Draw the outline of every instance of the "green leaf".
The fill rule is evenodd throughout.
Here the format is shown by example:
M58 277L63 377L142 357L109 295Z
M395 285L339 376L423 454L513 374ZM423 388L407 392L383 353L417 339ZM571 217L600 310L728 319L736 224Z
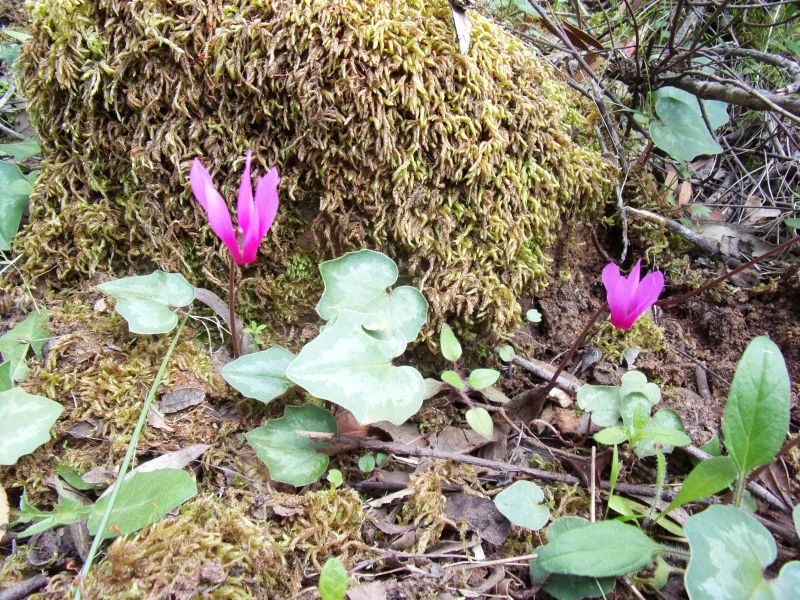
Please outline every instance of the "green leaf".
M361 315L358 321L365 329L386 332L405 343L413 342L427 318L428 303L416 288L402 285L388 294L386 290L396 282L398 275L397 266L389 257L379 252L364 249L356 252L350 252L339 258L321 263L319 268L326 288L316 308L319 315L327 321L331 321L344 311Z
M543 490L535 483L525 480L521 480L514 483L495 496L493 500L497 510L514 525L537 531L546 525L550 516L548 508L543 504L544 496Z
M336 488L340 487L343 483L343 476L342 472L338 469L330 469L326 477L327 481L328 481Z
M578 391L577 398L577 404L582 410L590 412L592 422L598 426L603 427L610 427L616 425L620 419L619 406L621 399L620 388L613 386L605 386L584 384Z
M700 108L700 100L691 94L673 87L664 87L653 92L656 110L660 120L650 124L650 137L657 146L676 160L687 162L702 154L719 154L723 149L713 138L707 127ZM727 123L728 117L725 102L705 100L703 105L712 128L716 129Z
M0 393L0 465L14 465L20 456L30 453L50 439L50 429L63 411L63 406L58 403L43 397L29 394L20 388L14 388Z
M713 433L710 439L699 447L713 457L718 457L722 455L721 443L717 434Z
M651 507L641 503L622 496L609 497L608 505L610 510L626 517L639 518L651 515ZM683 528L677 523L669 518L664 518L658 521L659 526L673 535L680 538L684 537Z
M661 392L659 387L656 383L648 382L644 374L638 371L632 370L624 374L621 379L620 391L623 397L632 394L641 394L646 398L650 406L654 406L660 402L661 396Z
M784 225L788 228L794 229L796 230L800 229L800 218L786 218L788 219L784 219Z
M504 362L511 362L516 355L514 348L510 345L506 344L498 348L498 352L500 359Z
M63 463L60 463L55 466L54 472L74 489L83 491L96 489L104 486L98 484L94 484L85 482L79 472L73 468Z
M164 517L175 508L197 494L197 488L194 479L185 471L178 469L163 469L153 471L136 473L123 481L110 515L106 531L102 532L103 539L115 537L132 533ZM88 518L88 528L91 535L98 535L98 528L111 495L107 494L101 497L93 506Z
M389 457L388 453L382 452L377 452L376 455L376 466L380 467L381 466L386 463Z
M529 322L536 323L540 323L542 320L542 314L536 309L531 309L526 312L526 318Z
M22 161L36 155L40 154L41 150L38 141L34 138L29 138L18 142L2 144L0 144L0 154L10 156L17 161Z
M493 429L493 422L490 414L483 408L479 407L475 407L468 410L465 415L467 422L474 431L480 435L488 439L492 439Z
M616 581L614 577L601 578L585 577L563 574L554 574L542 568L537 559L529 562L532 582L538 583L546 579L543 590L558 600L579 600L586 598L604 597L613 591ZM557 520L547 529L547 539L551 542L557 539L559 535L567 531L580 528L590 524L588 520L580 517L568 516Z
M0 392L6 391L11 389L14 387L14 383L12 375L12 364L9 360L4 362L0 363Z
M327 468L329 461L328 456L317 451L328 447L330 443L315 441L296 434L297 431L336 433L337 424L329 412L317 406L308 404L300 407L286 406L283 418L268 421L265 425L249 432L246 436L249 443L254 449L260 459L266 463L269 468L271 479L299 487L316 481Z
M738 508L726 505L714 505L702 512L687 519L684 528L691 550L691 555L684 579L686 590L692 600L722 600L759 599L788 600L795 598L800 581L800 562L795 561L785 564L776 580L765 581L763 570L775 561L777 554L776 544L770 532L752 516Z
M454 362L458 361L462 354L462 349L460 344L449 325L445 323L441 326L440 337L440 346L443 357L449 361Z
M722 427L725 446L737 466L742 477L755 468L773 461L789 430L790 393L789 375L782 355L775 343L763 336L752 340L746 349L738 365L730 388L728 400L724 411Z
M685 504L707 498L729 487L736 477L738 471L733 461L729 456L723 457L713 457L698 463L686 478L678 494L667 507L661 515L666 514Z
M441 373L441 380L457 390L461 390L464 389L464 384L457 372L451 370L447 370Z
M468 378L468 383L474 390L480 390L488 387L494 385L497 381L499 379L500 373L494 369L481 368L472 370Z
M17 516L17 523L28 523L32 521L37 521L19 533L19 537L25 538L61 526L67 525L78 521L87 518L92 509L92 505L83 505L78 501L60 495L58 504L54 511L41 511L34 508L30 505L24 492L20 504L20 511Z
M606 428L597 432L593 435L593 439L599 443L606 445L616 445L628 440L628 434L623 428L614 426Z
M650 124L649 130L650 136L656 146L663 150L678 161L690 161L700 155L711 155L720 153L722 149L709 132L702 115L699 101L695 96L677 88L668 87L657 90L653 93L656 112L660 119ZM716 129L726 123L728 119L725 103L716 101L702 101L712 129Z
M29 40L32 36L28 33L8 28L2 29L2 33L6 35L19 42L23 43Z
M12 239L17 232L24 212L28 205L30 193L32 188L26 177L22 173L17 165L5 162L0 162L0 252L7 252L11 250L10 244Z
M19 56L21 45L19 44L2 44L0 47L0 60L5 64L7 68L12 69Z
M330 401L352 412L358 422L364 425L385 419L398 426L420 409L426 390L424 380L417 370L409 366L394 366L392 360L403 352L405 344L392 337L386 339L370 334L361 327L358 314L343 310L334 322L323 329L317 338L306 344L286 371L287 377L316 397Z
M186 306L194 300L195 288L180 274L156 271L148 275L129 277L108 282L97 286L103 292L117 299L116 309L128 322L130 332L138 334L161 334L170 332L178 323L178 316L169 308Z
M647 423L640 432L640 438L634 445L635 453L641 458L654 455L656 451L656 446L660 446L665 453L669 453L677 446L691 445L691 439L685 434L683 424L678 414L670 409L660 409Z
M319 590L322 600L343 600L347 591L348 585L348 577L347 572L341 560L336 557L330 557L325 563L320 573Z
M25 360L30 348L37 356L41 357L42 348L49 334L46 325L51 315L50 311L43 310L31 313L22 321L0 338L0 352L4 361L10 363L8 367L13 381L23 381L27 376L28 369Z
M662 548L636 527L615 521L601 521L565 532L541 549L538 556L541 566L549 572L595 577L606 577L623 575L639 571L652 563Z
M359 458L358 466L361 471L365 473L370 473L374 470L376 465L376 461L374 455L370 454L366 454Z
M226 382L246 397L255 399L267 404L272 400L283 395L293 384L286 376L286 370L291 361L295 358L294 354L280 346L274 346L264 351L245 355L227 364L221 369L221 373Z

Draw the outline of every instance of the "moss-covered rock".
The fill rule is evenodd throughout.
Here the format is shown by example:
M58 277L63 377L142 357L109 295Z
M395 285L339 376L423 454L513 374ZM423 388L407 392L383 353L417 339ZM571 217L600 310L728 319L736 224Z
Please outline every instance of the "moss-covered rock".
M31 222L16 244L25 257L23 272L66 279L100 269L141 270L153 264L186 274L193 282L220 287L225 275L224 254L188 190L190 160L199 155L229 198L235 197L246 148L253 149L258 172L277 164L282 172L281 212L257 263L244 269L245 316L266 322L268 310L287 303L285 288L294 267L364 245L388 252L424 290L436 318L457 317L466 323L482 322L498 333L519 323L517 296L545 285L546 252L566 220L601 207L613 170L596 151L577 141L596 120L595 111L558 79L551 68L492 22L471 11L472 41L468 56L460 55L447 0L227 0L223 2L196 0L33 0L32 37L19 60L31 118L42 138L44 165L33 194Z

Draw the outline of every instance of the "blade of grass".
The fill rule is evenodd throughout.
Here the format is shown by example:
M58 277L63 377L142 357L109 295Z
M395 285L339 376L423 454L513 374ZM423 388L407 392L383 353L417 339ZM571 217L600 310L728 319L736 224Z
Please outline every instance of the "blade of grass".
M128 447L117 476L107 505L98 528L98 533L94 538L85 562L74 584L75 589L74 600L82 600L81 590L86 577L90 570L103 539L102 532L104 532L115 504L116 498L134 455L139 440L151 405L158 389L165 374L169 360L176 346L188 318L188 314L181 321L170 345L164 357L151 387L148 393Z

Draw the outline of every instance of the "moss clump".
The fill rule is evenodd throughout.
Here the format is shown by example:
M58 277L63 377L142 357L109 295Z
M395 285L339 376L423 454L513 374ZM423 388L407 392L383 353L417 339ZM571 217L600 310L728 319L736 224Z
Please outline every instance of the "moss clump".
M472 43L468 56L460 55L447 0L341 0L235 0L224 3L195 0L154 0L144 3L115 0L34 0L31 4L33 37L19 59L30 115L41 136L44 161L32 198L32 219L15 248L26 255L24 273L65 279L110 267L129 270L154 263L166 270L183 272L192 282L221 287L225 276L225 256L189 192L187 177L192 158L201 156L228 198L235 198L245 149L253 149L258 172L275 163L282 173L280 214L258 263L245 268L246 318L264 321L284 299L271 281L281 271L291 280L291 257L300 250L314 261L365 245L388 252L426 293L436 320L454 316L466 323L486 323L494 332L507 331L520 321L516 296L545 286L548 249L565 218L595 213L604 201L613 169L593 150L576 141L593 126L596 111L557 78L554 70L491 21L471 11Z
M591 339L591 343L600 349L604 358L612 362L620 362L625 351L632 348L642 351L656 352L663 349L664 329L650 319L645 317L638 318L629 330L624 330L616 328L608 321L601 324Z

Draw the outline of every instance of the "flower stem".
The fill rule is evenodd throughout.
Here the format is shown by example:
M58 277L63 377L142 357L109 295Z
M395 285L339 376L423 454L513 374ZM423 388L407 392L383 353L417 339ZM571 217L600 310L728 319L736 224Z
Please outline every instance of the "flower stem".
M231 256L229 272L229 296L228 300L229 312L230 326L232 341L232 348L233 358L236 359L241 356L241 352L239 335L237 330L236 317L236 303L237 291L236 287L237 269L235 262Z
M748 262L741 265L735 269L716 278L696 289L691 291L671 298L667 298L657 301L655 304L661 307L667 307L677 305L718 285L733 276L753 266L761 261L785 250L800 240L800 234L784 242L765 253L754 258Z
M580 345L588 334L591 328L594 324L606 310L606 305L601 305L594 313L590 319L576 338L572 346L564 357L546 385L537 390L536 397L540 398L548 394L556 384L558 378L574 355Z
M109 501L106 507L84 564L75 583L75 589L74 600L80 600L82 585L92 566L95 557L98 551L118 494L124 480L133 457L151 406L166 371L169 360L176 346L188 318L187 314L180 323L173 339L161 363L159 370L147 395L127 449L109 497Z

